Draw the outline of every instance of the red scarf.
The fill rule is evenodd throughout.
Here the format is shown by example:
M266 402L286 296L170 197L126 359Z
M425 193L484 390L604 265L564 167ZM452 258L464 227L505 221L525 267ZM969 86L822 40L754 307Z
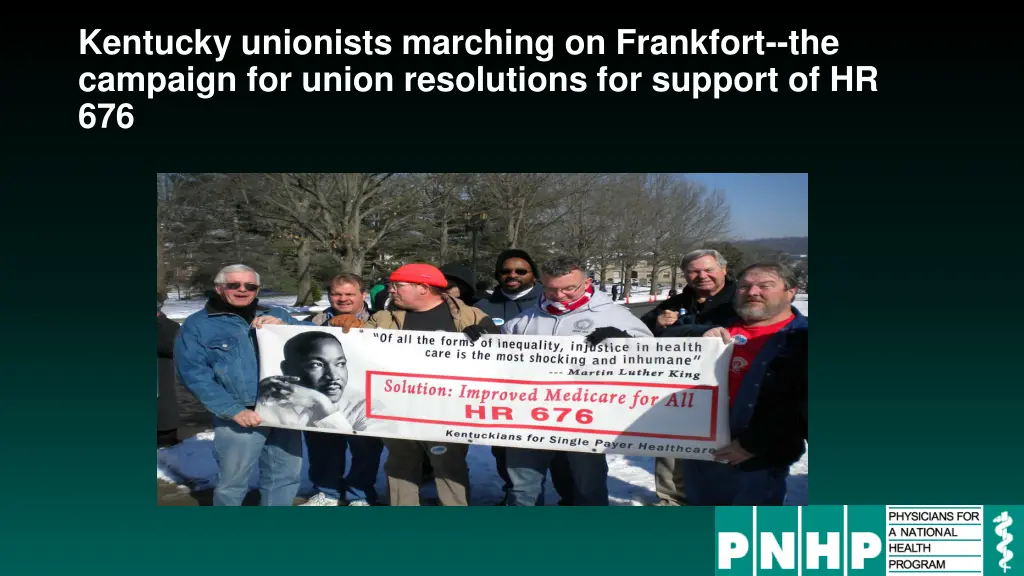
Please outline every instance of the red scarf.
M562 303L550 300L542 293L539 304L542 309L553 315L561 315L577 309L587 304L590 300L595 291L593 284L591 284L580 298L574 301L567 303Z

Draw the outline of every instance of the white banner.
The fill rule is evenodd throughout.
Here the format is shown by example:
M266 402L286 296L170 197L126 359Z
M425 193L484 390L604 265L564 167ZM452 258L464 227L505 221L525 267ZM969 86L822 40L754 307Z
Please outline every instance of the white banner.
M272 325L257 329L261 379L257 410L265 426L404 439L712 460L714 450L729 444L728 374L732 348L717 338L611 338L592 348L583 337L488 335L474 343L461 333L355 329L346 334L340 328Z

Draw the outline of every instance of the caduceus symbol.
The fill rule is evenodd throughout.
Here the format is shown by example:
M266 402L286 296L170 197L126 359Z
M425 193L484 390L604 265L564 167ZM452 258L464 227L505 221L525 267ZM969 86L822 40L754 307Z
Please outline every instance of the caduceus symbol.
M1013 557L1013 552L1008 549L1008 545L1012 542L1013 536L1009 533L1008 528L1013 522L1012 517L1004 510L1000 515L993 519L994 522L998 523L995 529L996 534L1003 540L995 547L1002 554L1002 558L998 563L1005 573L1009 568L1008 563Z

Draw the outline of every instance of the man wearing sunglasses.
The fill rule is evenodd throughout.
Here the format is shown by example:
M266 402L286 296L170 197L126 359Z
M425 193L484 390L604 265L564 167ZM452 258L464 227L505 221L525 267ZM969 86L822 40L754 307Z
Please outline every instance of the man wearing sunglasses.
M213 415L214 433L213 450L219 468L218 481L212 501L215 506L240 506L248 491L250 471L259 463L261 506L292 506L300 485L302 461L302 440L300 431L280 428L259 427L261 420L255 409L259 377L255 329L271 324L314 325L293 318L282 308L259 306L257 296L261 286L259 274L252 268L239 264L225 267L214 277L215 291L204 308L185 319L175 344L174 359L180 381Z
M499 254L496 261L494 277L498 282L498 286L488 298L477 301L475 305L493 319L494 323L499 326L517 316L526 310L536 307L544 290L537 280L538 267L526 251L517 249L507 249ZM559 506L573 506L573 481L570 467L564 453L558 453L551 462L550 471L553 485L560 498ZM502 446L494 446L491 453L495 458L497 471L504 483L503 489L505 496L499 505L505 505L512 485L506 461L507 448Z
M517 249L506 249L498 255L495 265L494 278L498 281L498 285L489 297L478 300L474 305L490 317L498 327L530 308L536 307L541 295L542 289L538 283L536 276L538 269L529 254L525 251ZM552 481L556 490L562 498L562 505L570 505L572 482L567 463L561 462L552 465ZM491 450L495 459L497 471L504 483L503 489L505 496L499 505L505 505L511 484L506 461L506 446L493 446Z

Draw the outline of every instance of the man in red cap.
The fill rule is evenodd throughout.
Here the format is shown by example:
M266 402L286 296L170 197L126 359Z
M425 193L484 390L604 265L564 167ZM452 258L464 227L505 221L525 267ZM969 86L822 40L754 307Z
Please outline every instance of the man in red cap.
M463 332L476 342L484 333L499 334L500 330L486 314L447 294L448 281L438 268L427 264L407 264L400 267L391 275L389 289L392 305L387 309L376 312L365 323L351 315L335 316L330 325L347 329L359 327L406 330ZM466 461L468 444L436 442L383 438L389 454L383 468L388 480L390 506L420 506L419 491L423 476L423 458L428 459L434 471L438 494L443 506L468 506L470 497L469 470Z

